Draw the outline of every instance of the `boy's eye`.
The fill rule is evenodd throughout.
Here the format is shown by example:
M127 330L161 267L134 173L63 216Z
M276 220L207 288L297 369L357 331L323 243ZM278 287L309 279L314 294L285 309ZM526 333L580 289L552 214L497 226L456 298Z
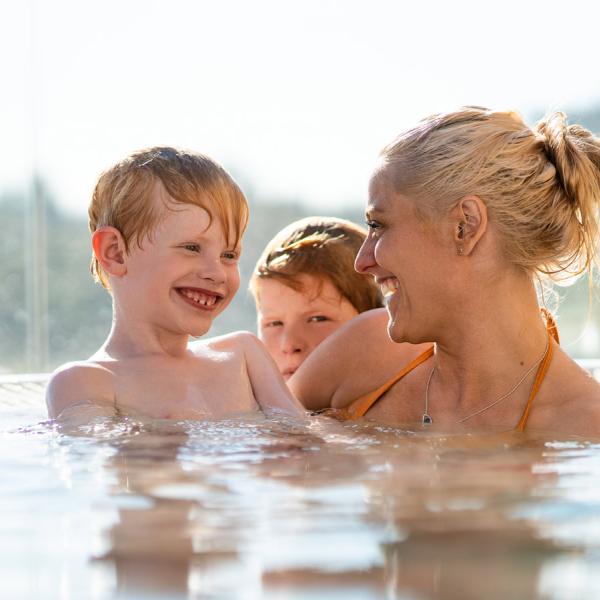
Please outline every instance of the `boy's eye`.
M200 250L200 245L195 243L186 243L188 244L184 244L183 248L190 251L195 252L199 252Z
M223 258L229 261L237 261L239 258L239 252L235 251L227 251L222 254Z
M329 318L323 315L317 315L309 317L308 322L322 322L327 321L330 319Z
M276 327L283 326L283 322L279 320L274 320L266 323L265 322L266 327Z

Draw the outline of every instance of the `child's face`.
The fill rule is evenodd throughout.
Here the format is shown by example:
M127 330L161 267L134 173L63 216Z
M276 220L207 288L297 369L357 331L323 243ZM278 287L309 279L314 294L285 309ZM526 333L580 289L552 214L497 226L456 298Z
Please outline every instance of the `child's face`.
M240 280L238 266L240 250L225 239L222 226L216 218L210 223L208 212L195 205L173 203L170 210L165 209L164 216L150 236L143 241L141 249L132 242L127 257L127 273L119 283L119 301L125 300L130 308L128 318L143 319L152 325L173 333L200 336L207 332L214 318L226 308L239 288Z
M274 279L260 279L256 286L259 337L265 344L286 381L297 369L318 344L358 313L354 306L342 296L329 279L320 280L310 275L302 275L300 279L303 287L299 292Z

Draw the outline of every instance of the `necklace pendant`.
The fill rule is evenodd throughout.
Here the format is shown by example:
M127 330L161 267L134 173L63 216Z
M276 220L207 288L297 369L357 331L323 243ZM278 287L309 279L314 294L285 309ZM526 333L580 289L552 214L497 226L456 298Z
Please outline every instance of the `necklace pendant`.
M425 413L424 413L422 417L422 422L424 425L428 425L432 423L433 422L431 417L429 414Z

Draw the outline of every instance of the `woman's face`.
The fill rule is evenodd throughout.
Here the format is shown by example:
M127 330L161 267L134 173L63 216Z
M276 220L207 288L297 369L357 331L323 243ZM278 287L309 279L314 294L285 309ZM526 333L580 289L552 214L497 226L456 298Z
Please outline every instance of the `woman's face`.
M301 290L295 290L274 279L267 278L259 280L256 288L259 337L265 344L285 379L289 378L318 344L359 312L337 289L328 279L319 279L310 275L303 275L299 278L302 286Z
M436 322L445 310L444 282L452 275L447 256L450 249L445 247L438 227L419 219L415 212L413 201L394 191L383 173L378 173L371 181L366 216L369 229L368 236L358 253L355 264L356 271L374 276L384 295L389 315L388 331L392 341L418 343L431 341L436 330Z

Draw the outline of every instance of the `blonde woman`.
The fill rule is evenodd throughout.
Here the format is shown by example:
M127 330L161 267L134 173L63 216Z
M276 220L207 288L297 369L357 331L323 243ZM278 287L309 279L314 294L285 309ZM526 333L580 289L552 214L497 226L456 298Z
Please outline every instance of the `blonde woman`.
M591 271L598 252L600 200L600 141L582 127L567 124L564 114L555 112L530 129L516 113L468 107L455 112L431 116L403 134L383 150L379 166L371 178L366 216L370 232L356 259L357 271L373 275L387 298L387 339L384 331L382 310L360 315L323 343L288 383L299 399L311 409L333 406L344 419L366 418L382 421L444 428L529 429L578 434L600 434L600 386L561 349L551 315L539 307L535 284L542 278L559 279Z

